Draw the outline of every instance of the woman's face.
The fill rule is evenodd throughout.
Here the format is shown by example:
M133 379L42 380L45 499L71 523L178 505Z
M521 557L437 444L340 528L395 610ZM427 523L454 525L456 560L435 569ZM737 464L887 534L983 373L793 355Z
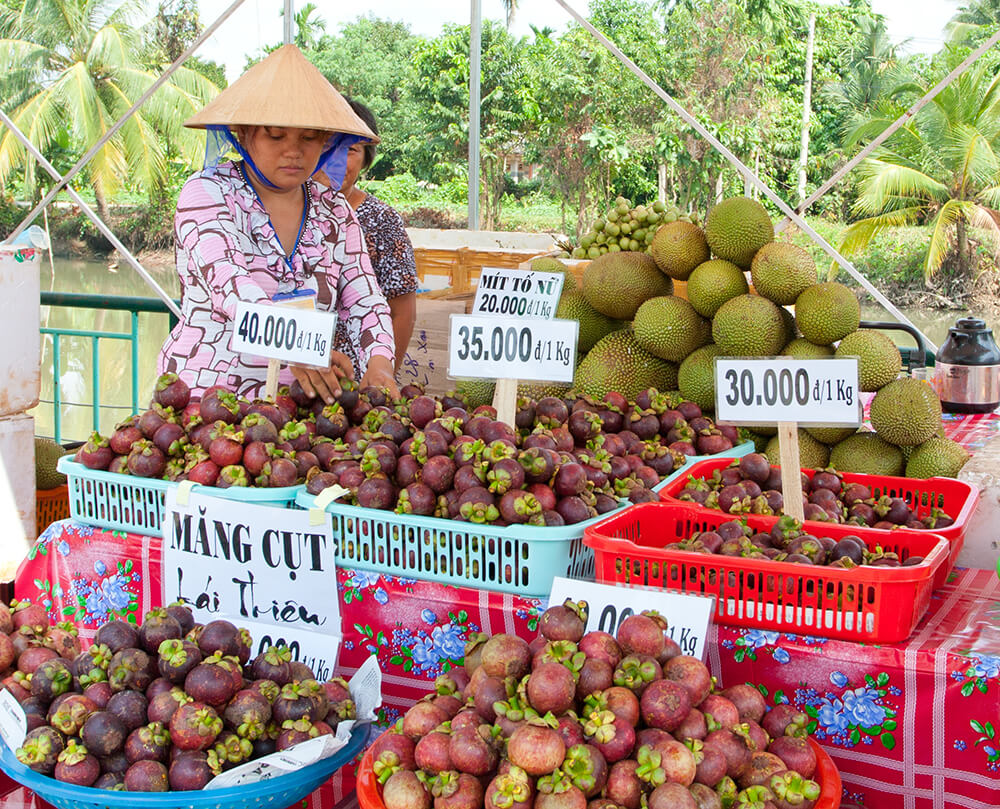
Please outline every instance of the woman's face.
M280 190L289 191L299 187L312 175L318 164L320 156L329 137L329 133L319 130L284 127L259 126L247 128L241 135L241 141L261 173Z
M341 190L346 197L354 187L362 169L364 162L364 143L355 143L350 148L348 152L345 175Z

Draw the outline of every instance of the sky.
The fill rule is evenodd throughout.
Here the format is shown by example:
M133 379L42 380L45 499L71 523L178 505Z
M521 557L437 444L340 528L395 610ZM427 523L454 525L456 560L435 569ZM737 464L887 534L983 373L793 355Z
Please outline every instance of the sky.
M317 7L315 14L324 19L328 33L338 33L343 24L365 15L406 22L414 34L436 36L444 23L468 24L472 3L461 0L361 0L352 4L337 0L312 0ZM199 50L198 54L225 65L230 82L242 73L245 54L259 51L263 45L280 43L282 34L281 0L244 0L243 4ZM873 9L885 17L891 39L898 43L909 39L908 52L935 52L943 42L943 26L959 7L959 0L872 0ZM554 0L521 0L511 30L515 36L531 34L531 23L540 28L549 27L559 32L565 29L571 16ZM231 4L233 0L199 0L201 22L206 27L216 20ZM502 20L504 15L502 0L481 0L483 18ZM587 0L566 0L575 10L586 14ZM301 9L305 0L295 0L294 9Z

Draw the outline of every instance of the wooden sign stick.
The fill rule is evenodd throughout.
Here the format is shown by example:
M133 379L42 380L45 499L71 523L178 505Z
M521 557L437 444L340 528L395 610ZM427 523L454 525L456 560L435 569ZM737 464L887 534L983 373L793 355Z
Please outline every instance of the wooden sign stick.
M518 379L497 379L495 387L493 405L497 412L497 420L515 427L516 406Z
M800 522L804 520L804 509L802 493L798 435L796 422L778 422L778 428L783 504L784 513L793 517Z

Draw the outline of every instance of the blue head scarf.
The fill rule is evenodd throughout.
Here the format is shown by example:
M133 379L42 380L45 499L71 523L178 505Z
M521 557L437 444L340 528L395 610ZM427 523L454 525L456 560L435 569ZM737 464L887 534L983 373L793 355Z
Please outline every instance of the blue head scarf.
M214 170L230 151L236 151L258 180L266 186L272 188L276 187L256 166L252 158L246 151L227 125L208 125L204 168L210 171ZM369 139L359 135L343 133L333 133L320 156L318 164L314 172L323 171L329 179L333 188L339 191L342 185L346 171L347 157L350 147L356 143L369 141Z

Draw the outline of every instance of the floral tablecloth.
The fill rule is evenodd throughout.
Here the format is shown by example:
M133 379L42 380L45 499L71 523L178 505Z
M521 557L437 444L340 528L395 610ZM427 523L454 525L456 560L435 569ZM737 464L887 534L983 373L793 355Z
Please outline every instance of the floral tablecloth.
M952 575L953 581L934 595L929 611L907 642L881 646L764 631L718 627L709 650L709 665L725 686L737 682L759 683L769 703L790 702L811 716L815 735L839 767L845 788L845 799L872 809L991 809L1000 806L1000 739L996 738L1000 709L1000 583L991 571L963 570Z

